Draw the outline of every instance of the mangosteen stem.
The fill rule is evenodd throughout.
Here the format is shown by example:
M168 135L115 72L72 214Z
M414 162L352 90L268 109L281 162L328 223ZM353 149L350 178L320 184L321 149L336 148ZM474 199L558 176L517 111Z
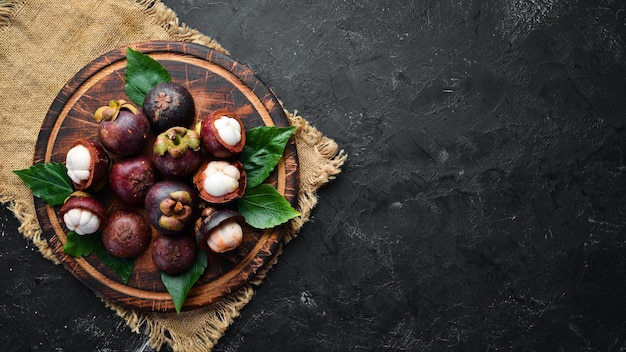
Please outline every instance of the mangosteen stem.
M96 111L94 115L94 119L98 122L103 120L110 121L114 121L117 117L121 109L123 108L127 109L132 112L133 115L137 115L139 111L135 106L127 102L126 100L121 99L119 100L110 100L108 105L99 107Z
M154 145L154 152L161 156L168 152L173 158L178 158L183 157L187 152L189 148L195 151L199 150L201 143L199 135L193 130L182 127L172 127L159 135Z

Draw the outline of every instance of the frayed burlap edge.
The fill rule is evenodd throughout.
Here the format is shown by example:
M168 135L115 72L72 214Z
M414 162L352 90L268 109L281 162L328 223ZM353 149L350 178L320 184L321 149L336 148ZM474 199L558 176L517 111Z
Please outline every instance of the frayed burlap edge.
M297 127L296 140L297 149L302 150L308 148L313 148L318 155L327 161L321 168L307 174L300 173L300 187L298 197L298 205L301 215L290 222L291 230L284 240L287 243L297 236L298 232L309 218L311 210L316 206L318 200L316 191L323 185L335 178L335 176L341 172L341 167L348 158L344 150L339 151L337 143L333 140L325 136L318 130L309 124L307 120L300 116L294 110L294 113L286 112L291 124Z
M25 4L25 0L0 0L0 32L1 32L10 25L14 17L22 6Z
M180 23L178 17L174 11L158 0L135 0L136 3L143 7L144 10L156 23L166 30L168 34L172 36L172 40L182 41L199 44L203 45L226 54L230 53L213 39L203 34L196 30L189 27L184 23Z
M103 304L125 320L132 332L147 334L148 338L148 345L159 351L166 342L175 351L210 351L238 315L241 309L250 301L254 294L253 285L260 285L270 269L276 264L282 251L282 244L272 261L246 285L223 300L207 307L202 307L202 314L206 316L207 325L194 336L180 336L169 331L162 321L167 319L167 315L176 313L154 313L138 311L114 304L102 298ZM318 156L327 161L324 167L306 175L301 175L297 204L301 216L291 220L283 243L288 243L297 236L298 232L309 218L311 211L317 204L317 190L336 176L348 156L342 151L338 152L338 146L334 141L326 137L295 112L293 114L286 111L290 122L298 128L295 135L297 150L312 148ZM158 0L134 0L150 18L176 40L200 44L224 53L230 53L214 40L178 21L176 13ZM4 195L0 188L0 201L12 211L20 223L19 232L35 244L43 256L56 264L61 263L42 235L42 231L38 222L33 202L19 201ZM24 4L25 0L0 0L0 32L7 28ZM179 314L192 314L187 311Z
M239 315L241 309L253 298L254 290L249 284L241 289L209 307L200 308L206 322L202 330L193 336L180 336L169 331L161 321L164 314L177 314L175 313L145 313L112 304L106 300L102 300L106 306L114 311L124 319L133 332L146 334L148 338L147 344L159 351L166 342L174 351L210 351L232 323ZM179 317L184 319L185 315L198 313L195 311L190 312L181 312Z

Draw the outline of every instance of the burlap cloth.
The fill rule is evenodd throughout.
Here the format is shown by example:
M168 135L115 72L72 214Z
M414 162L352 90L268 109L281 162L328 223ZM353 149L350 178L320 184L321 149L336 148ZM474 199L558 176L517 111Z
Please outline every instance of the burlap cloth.
M223 52L229 53L212 39L180 23L175 13L157 0L22 0L0 1L0 124L4 129L0 142L0 200L12 210L21 223L19 231L36 244L43 256L58 264L58 260L42 237L30 191L11 171L29 167L32 163L37 133L53 99L69 79L90 61L112 50L132 43L150 40L174 40L198 43ZM148 343L157 350L168 344L176 351L209 351L253 296L253 285L259 285L267 272L263 272L249 284L220 302L200 309L180 313L154 313L137 311L112 304L103 299L104 304L124 319L132 331L149 336ZM298 127L295 137L299 157L300 186L298 208L302 215L290 222L290 230L285 243L295 237L317 202L316 190L339 173L346 157L334 141L326 137L296 113L287 113L292 123Z

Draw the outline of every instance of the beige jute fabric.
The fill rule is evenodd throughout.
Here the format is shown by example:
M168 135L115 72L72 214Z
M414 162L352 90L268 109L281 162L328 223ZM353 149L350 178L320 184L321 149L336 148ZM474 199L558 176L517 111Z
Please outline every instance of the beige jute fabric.
M212 39L180 23L175 13L157 0L0 0L0 124L4 130L0 142L0 200L12 210L21 223L20 232L36 244L43 256L55 263L59 263L43 238L35 213L32 194L11 171L29 167L32 163L37 133L53 99L67 81L90 61L112 50L132 43L150 40L174 40L198 43L223 52L229 53ZM267 273L263 272L249 284L220 302L203 308L179 314L142 312L111 304L103 299L104 304L125 320L131 330L149 336L148 343L157 350L167 344L177 351L209 351L254 294L253 285L259 285ZM295 112L287 112L292 123L298 127L295 137L300 163L300 187L298 206L302 216L290 222L290 230L285 243L294 238L309 216L317 201L316 190L339 174L346 157L334 141L326 137Z

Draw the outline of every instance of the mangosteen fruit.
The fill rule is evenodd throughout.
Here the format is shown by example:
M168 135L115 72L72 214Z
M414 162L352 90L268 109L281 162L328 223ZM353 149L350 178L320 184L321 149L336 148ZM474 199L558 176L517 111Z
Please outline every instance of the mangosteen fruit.
M94 189L95 190L102 188L106 183L106 178L110 162L108 155L101 145L94 141L89 139L82 138L76 140L70 147L66 155L65 166L66 164L67 174L70 178L73 184L75 189L80 190Z
M131 209L118 209L110 212L107 219L107 224L102 233L102 242L107 251L114 256L123 258L136 257L145 251L149 246L151 239L151 229L149 224L145 218L136 211Z
M146 195L151 187L158 181L158 171L149 158L142 155L131 157L123 158L114 162L109 173L109 184L114 194L124 203L137 205L143 203Z
M103 106L97 109L94 115L95 120L99 122L98 135L101 143L104 148L111 153L120 156L127 156L137 154L144 146L148 137L150 125L144 114L138 108L124 100L111 100L108 106Z
M243 196L246 188L246 176L243 164L237 160L206 160L198 169L194 175L193 180L194 184L198 191L201 198L212 204L224 204L235 200Z
M101 230L105 227L107 220L107 215L103 204L89 194L82 191L75 191L69 196L59 210L58 215L62 220L67 229L74 232L79 235L89 235Z
M198 249L196 243L192 237L187 235L181 236L173 236L161 234L152 241L152 259L157 268L161 271L171 275L174 275L182 273L189 269L194 263L196 259Z
M202 153L200 145L201 144L199 136L195 131L184 127L177 126L170 128L157 136L153 148L153 162L162 175L167 176L181 177L191 175L198 167L202 160Z
M223 253L234 249L242 244L245 225L245 221L243 216L235 210L229 209L220 209L218 210L208 207L203 210L202 215L196 224L195 233L197 242L200 249L206 250L210 250L217 253Z
M220 109L213 112L200 123L196 128L201 137L204 150L217 158L229 158L238 154L244 149L246 141L246 135L244 126L239 116L233 112L224 109Z
M174 235L181 234L193 224L197 206L197 192L191 187L182 181L172 180L165 180L156 183L151 187L146 196L144 205L148 220L158 231L170 235Z
M195 107L193 99L190 93L186 88L179 84L174 82L164 82L156 85L147 92L143 102L143 111L153 129L159 133L176 126L189 127L192 123L195 116Z

